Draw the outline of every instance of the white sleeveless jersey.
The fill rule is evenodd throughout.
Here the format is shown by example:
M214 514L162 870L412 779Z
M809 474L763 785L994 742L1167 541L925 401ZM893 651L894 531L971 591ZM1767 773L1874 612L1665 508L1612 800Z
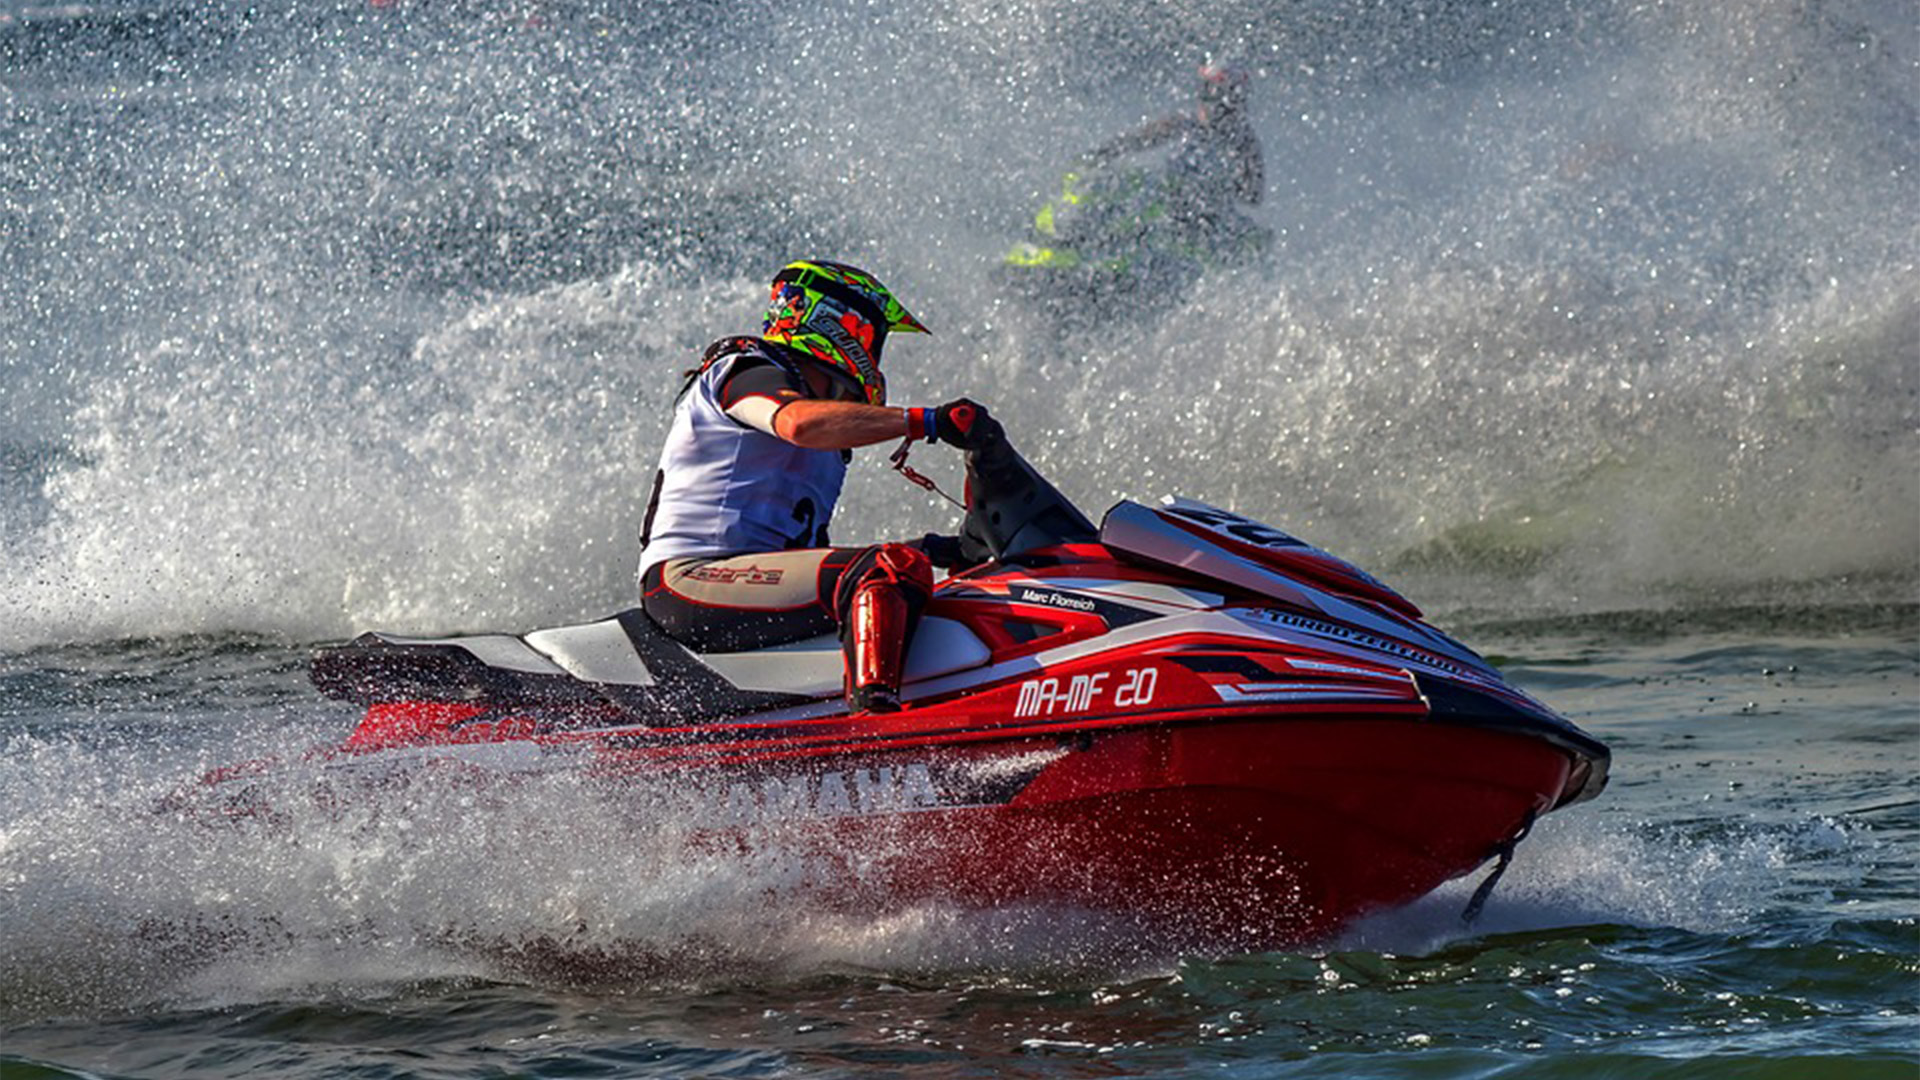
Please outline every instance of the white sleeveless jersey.
M660 458L639 572L670 559L816 547L827 545L827 526L843 484L847 463L841 451L803 448L747 426L727 415L720 404L719 391L735 364L751 352L738 352L713 362L679 400Z

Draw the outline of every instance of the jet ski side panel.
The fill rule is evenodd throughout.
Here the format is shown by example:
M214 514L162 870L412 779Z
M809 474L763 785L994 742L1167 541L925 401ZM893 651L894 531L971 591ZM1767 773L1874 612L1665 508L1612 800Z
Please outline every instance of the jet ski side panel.
M1118 731L1071 740L1034 737L956 746L923 746L735 765L690 782L709 826L749 847L775 834L839 868L812 883L827 903L937 899L973 906L1061 904L1141 921L1157 934L1266 949L1325 937L1365 913L1410 901L1479 866L1556 797L1569 776L1568 756L1537 740L1499 732L1451 730L1410 719L1326 718L1275 723L1254 719Z
M790 644L743 652L702 654L701 660L739 688L824 698L842 693L844 678L844 655L838 635L826 634ZM982 666L991 658L990 650L971 629L951 619L930 615L923 618L914 635L906 661L904 678L910 697L912 684Z

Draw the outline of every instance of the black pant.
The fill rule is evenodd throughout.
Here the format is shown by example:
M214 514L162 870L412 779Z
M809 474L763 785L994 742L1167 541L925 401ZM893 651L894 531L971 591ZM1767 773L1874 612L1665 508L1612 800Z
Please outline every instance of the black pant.
M931 593L932 571L920 549L905 545L887 544L862 547L813 548L729 556L673 559L649 568L643 578L642 608L671 637L699 651L738 651L789 643L836 630L843 625L856 588L876 576L890 579L901 587L916 615Z

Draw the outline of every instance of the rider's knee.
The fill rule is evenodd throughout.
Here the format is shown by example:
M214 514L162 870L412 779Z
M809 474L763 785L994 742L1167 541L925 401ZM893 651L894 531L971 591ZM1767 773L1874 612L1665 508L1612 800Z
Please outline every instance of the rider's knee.
M917 546L899 543L886 543L875 546L875 561L891 582L923 595L931 594L933 586L933 567L926 553Z
M913 545L898 543L883 543L870 546L861 553L842 576L836 591L834 608L843 621L855 595L864 588L878 585L898 588L916 610L931 596L933 585L933 567L925 552Z

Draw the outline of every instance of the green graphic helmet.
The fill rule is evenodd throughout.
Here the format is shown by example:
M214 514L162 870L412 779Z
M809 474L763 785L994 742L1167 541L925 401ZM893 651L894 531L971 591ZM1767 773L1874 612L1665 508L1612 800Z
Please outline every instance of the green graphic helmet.
M803 260L786 265L774 278L762 338L787 345L826 363L858 384L871 405L885 404L886 388L879 361L889 331L928 333L876 278L852 266L824 260Z

